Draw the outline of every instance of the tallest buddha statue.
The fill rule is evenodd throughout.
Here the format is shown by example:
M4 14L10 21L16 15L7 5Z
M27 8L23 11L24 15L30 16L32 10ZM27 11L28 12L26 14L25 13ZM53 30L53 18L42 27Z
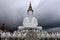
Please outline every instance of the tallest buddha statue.
M37 19L33 16L33 12L34 12L32 8L31 4L31 2L27 11L27 17L24 18L23 22L23 26L30 27L36 27L38 24Z

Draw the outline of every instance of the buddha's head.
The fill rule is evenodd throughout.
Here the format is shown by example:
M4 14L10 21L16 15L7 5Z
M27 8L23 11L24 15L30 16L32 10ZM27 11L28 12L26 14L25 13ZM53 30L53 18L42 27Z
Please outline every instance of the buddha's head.
M27 11L28 16L31 17L32 17L33 13L33 8L32 10L31 2Z

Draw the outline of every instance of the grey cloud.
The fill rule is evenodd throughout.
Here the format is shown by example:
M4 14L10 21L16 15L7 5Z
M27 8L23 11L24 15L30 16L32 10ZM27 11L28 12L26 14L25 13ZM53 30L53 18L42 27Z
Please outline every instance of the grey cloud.
M56 32L60 33L60 27L56 27L48 29L46 31L50 32L53 33L51 32L58 33Z
M14 27L19 24L20 25L22 25L23 19L26 15L28 6L29 5L29 1L27 0L0 0L0 24L4 23L5 21L6 24L10 26L14 26ZM31 1L32 1L33 0L31 0Z
M22 1L21 0L0 0L0 23L3 23L5 21L5 23L7 23L7 24L17 24L17 21L20 21L20 23L23 17L24 17L26 12L25 12L26 8L24 7L24 5L22 5ZM25 2L24 0L23 2ZM20 2L19 1L20 1ZM23 7L22 6L23 6ZM2 21L2 22L1 22Z
M60 15L60 0L42 0L44 1L40 2L39 6L37 8L37 13L36 11L37 15L36 13L38 19L39 19L41 23L45 23L56 22L60 21L60 17L59 19Z
M26 1L28 0L0 0L0 24L2 24L5 20L5 23L9 25L14 25L12 26L19 24L20 26L20 22L22 25L23 19L26 15L26 11L28 7L29 2ZM38 20L38 21L41 25L43 23L44 24L48 23L46 24L54 22L60 22L60 17L59 19L60 15L60 0L40 0L40 4L38 6L34 7L33 6L34 11L34 15ZM57 26L58 26L58 25L57 24Z

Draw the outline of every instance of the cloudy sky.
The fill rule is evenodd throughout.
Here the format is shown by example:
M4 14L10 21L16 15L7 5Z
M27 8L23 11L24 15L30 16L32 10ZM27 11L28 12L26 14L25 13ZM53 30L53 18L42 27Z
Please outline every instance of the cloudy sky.
M56 28L57 29L56 32L59 32L60 28L60 0L0 0L0 25L2 25L4 23L8 26L6 27L12 29L10 30L18 28L19 25L23 25L22 24L24 18L27 14L27 10L30 3L31 1L32 5L34 11L34 15L38 20L39 26L42 26L44 30L45 29L51 31L53 28L53 32ZM58 28L59 28L59 29L58 30Z

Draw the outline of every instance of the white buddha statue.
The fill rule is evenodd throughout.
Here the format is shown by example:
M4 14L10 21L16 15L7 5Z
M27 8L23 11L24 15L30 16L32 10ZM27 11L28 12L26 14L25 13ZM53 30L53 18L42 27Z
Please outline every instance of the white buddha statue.
M36 27L38 24L37 20L34 16L33 18L33 10L31 4L31 2L27 12L27 17L25 17L23 22L23 26L30 27Z

